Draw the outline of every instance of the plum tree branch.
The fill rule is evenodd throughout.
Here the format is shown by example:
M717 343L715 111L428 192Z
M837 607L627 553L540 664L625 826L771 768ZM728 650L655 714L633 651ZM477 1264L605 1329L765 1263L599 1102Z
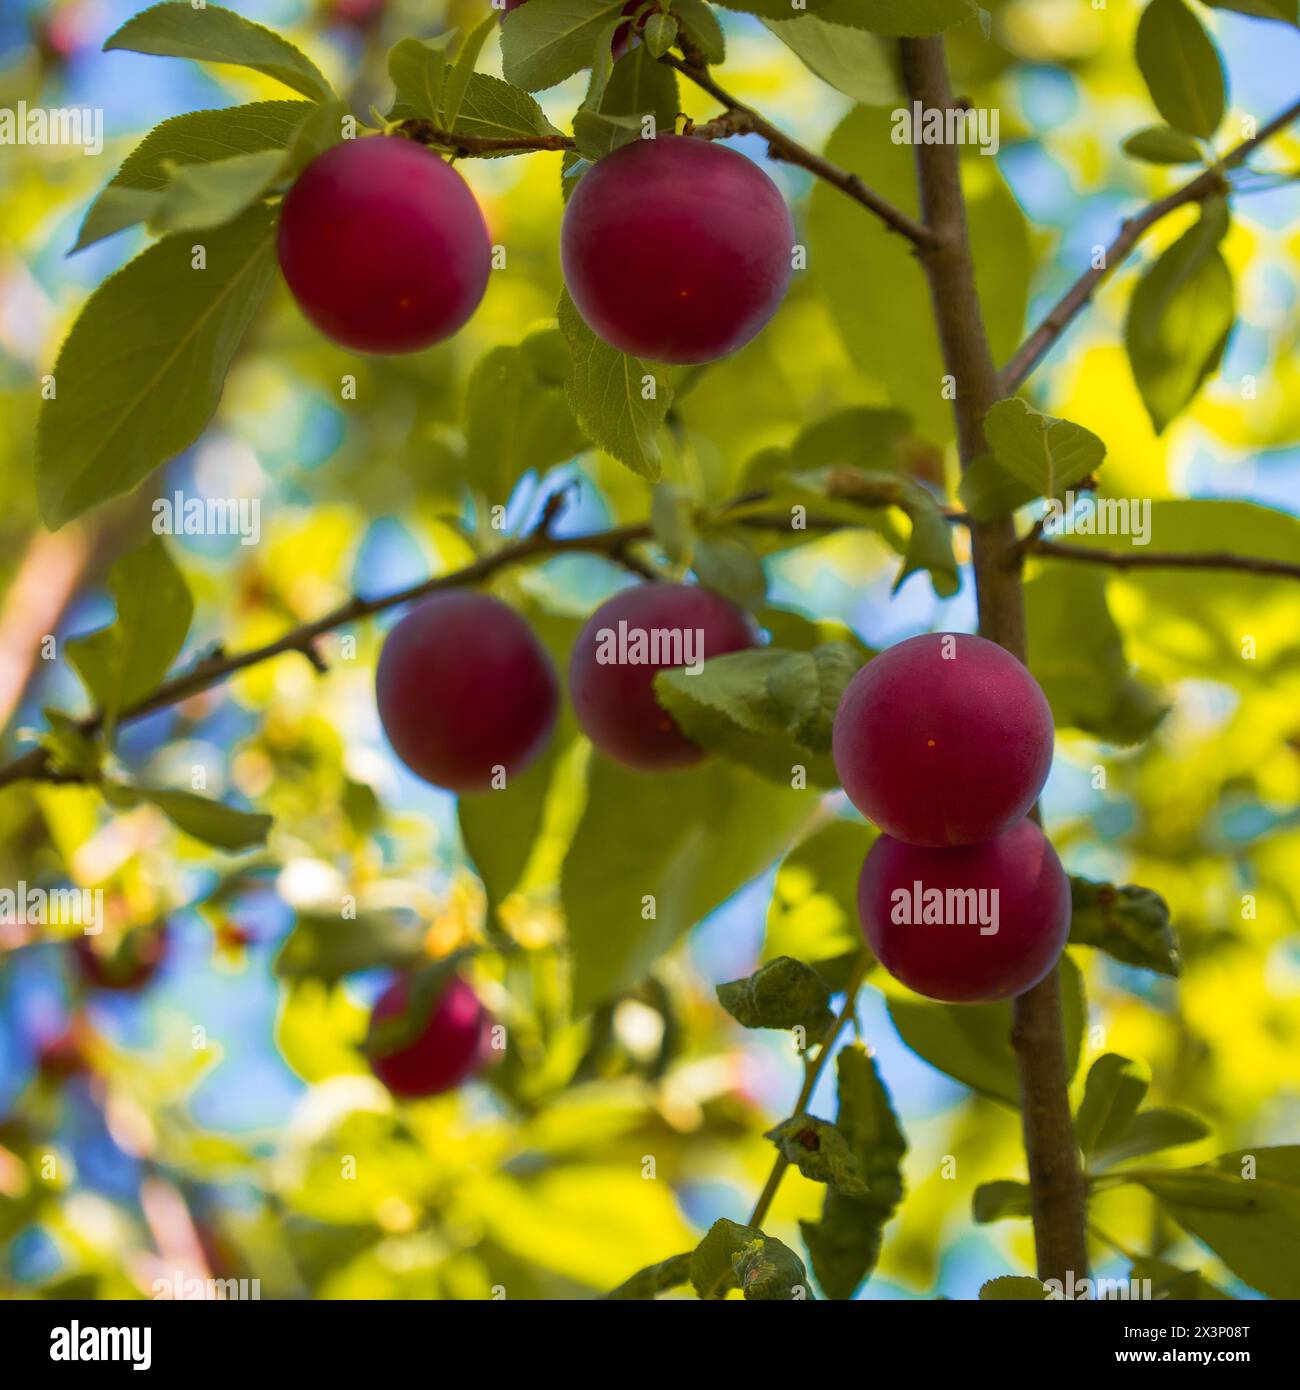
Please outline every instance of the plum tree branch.
M718 84L711 74L702 56L687 45L685 59L666 53L660 59L717 100L727 110L725 119L729 134L757 134L767 142L770 157L802 168L835 187L868 209L890 228L920 249L930 244L932 232L867 186L859 176L843 169L802 145Z
M1123 570L1148 568L1203 569L1282 577L1300 580L1300 564L1227 552L1149 552L1132 550L1120 552L1060 542L1033 535L1020 543L1019 553L1101 565Z
M1055 971L1013 1003L1012 1045L1016 1056L1039 1278L1065 1281L1071 1270L1077 1279L1087 1274L1086 1194L1070 1110L1059 974ZM915 146L922 216L933 238L921 255L946 369L956 383L955 410L960 460L965 469L986 450L982 420L1001 393L975 281L957 147L943 144ZM981 633L1025 660L1026 633L1016 536L1010 516L989 522L971 522L972 547ZM954 107L942 38L901 40L902 72L911 100L944 112Z
M1085 308L1102 282L1127 258L1147 231L1180 207L1200 202L1227 189L1226 171L1243 163L1261 145L1300 117L1300 99L1260 127L1255 136L1241 143L1181 187L1123 222L1118 234L1105 249L1101 265L1078 278L1019 347L1000 373L998 387L1001 397L1012 396L1080 312Z

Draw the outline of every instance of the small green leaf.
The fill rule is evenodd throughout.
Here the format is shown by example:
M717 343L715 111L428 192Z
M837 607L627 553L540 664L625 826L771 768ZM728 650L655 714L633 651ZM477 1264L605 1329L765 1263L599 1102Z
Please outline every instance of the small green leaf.
M408 968L424 959L425 929L419 924L395 914L367 913L352 919L318 912L298 914L294 925L275 958L273 970L278 977L290 980L313 978L333 983L355 972L379 968Z
M43 712L50 727L39 739L55 770L89 781L97 781L104 755L103 743L86 733L72 717L57 709L47 708Z
M196 8L187 0L165 1L128 19L104 44L104 51L122 50L247 67L279 81L311 99L322 102L334 96L331 87L314 63L292 44L273 31L212 3Z
M767 28L798 56L811 72L836 90L865 105L886 105L901 97L901 85L885 40L861 28L850 28L836 22L828 22L829 11L822 14L804 13L780 20L764 19Z
M273 823L272 816L241 811L189 792L154 788L118 783L106 783L103 789L106 800L119 809L129 809L143 802L153 805L163 812L179 829L196 839L220 849L232 852L263 844Z
M1299 24L1297 0L1203 0L1209 7L1234 11L1248 16L1279 21L1295 25Z
M502 71L509 82L528 91L546 90L590 64L599 37L622 17L623 0L530 0L501 17Z
M154 537L143 547L116 561L109 575L109 585L115 600L117 615L113 625L68 643L68 654L110 727L120 711L154 690L180 652L192 620L193 602L185 581L161 538Z
M976 458L965 468L958 486L958 494L973 519L980 522L994 521L1009 514L1039 497L1039 492L1021 482L1006 471L992 454L985 454Z
M701 1299L720 1299L732 1288L739 1286L747 1300L767 1301L800 1300L809 1298L806 1272L799 1257L783 1243L755 1228L720 1219L712 1227L691 1257L690 1271L692 1283Z
M703 0L673 0L671 8L685 34L700 51L709 64L721 64L725 59L726 54L723 30L712 7Z
M865 1197L869 1192L857 1159L844 1135L833 1124L801 1113L786 1120L766 1133L765 1137L772 1141L785 1159L811 1180L825 1184L847 1197Z
M985 417L985 435L997 461L1010 475L1043 497L1056 497L1099 467L1105 454L1105 446L1097 436L1081 426L1037 412L1020 398L1012 398L994 403Z
M1183 0L1151 0L1139 21L1136 40L1136 59L1158 111L1171 126L1206 140L1213 136L1222 119L1226 97L1222 59L1207 31Z
M979 1185L973 1194L972 1203L972 1217L978 1224L988 1224L1002 1219L1028 1217L1031 1213L1031 1192L1028 1184L1009 1180L1000 1180Z
M717 985L716 993L723 1008L745 1028L803 1029L808 1043L820 1040L835 1018L829 1006L830 991L826 983L811 966L790 957L781 957L764 964L750 977Z
M697 540L694 549L692 568L703 586L723 595L738 606L750 612L758 612L766 600L766 580L761 559L743 543L724 536L716 536Z
M1086 1078L1084 1095L1075 1118L1076 1135L1080 1149L1086 1157L1117 1142L1133 1121L1150 1085L1150 1070L1146 1063L1107 1052L1094 1062Z
M387 70L395 88L395 104L389 119L414 117L437 123L442 106L442 96L448 70L446 58L448 40L424 41L414 38L405 38L391 48L387 57Z
M660 483L654 488L651 501L651 524L654 537L671 565L683 569L690 563L694 545L694 528L693 505L688 494L672 484Z
M472 78L478 58L488 35L496 29L499 17L496 12L490 12L481 22L466 34L460 45L453 63L446 76L442 94L442 121L448 130L455 131L465 93Z
M1071 875L1072 913L1069 944L1091 946L1104 951L1114 959L1168 976L1181 974L1181 960L1167 905L1157 892L1135 885L1118 886Z
M670 48L676 39L678 30L677 20L671 15L660 12L652 12L647 18L643 27L644 44L650 55L656 59L662 57Z
M1205 158L1204 149L1195 137L1169 126L1158 125L1144 128L1125 138L1122 148L1130 155L1145 162L1164 165L1202 162Z
M1142 1282L1149 1281L1151 1285L1150 1300L1207 1301L1234 1301L1231 1296L1213 1284L1197 1271L1188 1271L1161 1259L1149 1257L1136 1260L1130 1272L1130 1280Z
M584 322L566 292L561 295L558 312L559 325L569 343L574 367L566 385L567 399L580 428L594 444L639 475L655 482L663 468L657 436L673 398L667 371L624 354L597 338ZM527 4L510 13L511 18L527 10ZM544 0L529 0L529 4L541 4Z
M1098 1147L1089 1166L1094 1171L1099 1171L1133 1158L1175 1147L1197 1142L1209 1136L1211 1129L1202 1119L1188 1112L1173 1108L1153 1107L1139 1112L1120 1135L1107 1145Z
M231 223L206 234L203 269L196 266L193 236L179 234L162 239L103 283L88 300L61 349L53 374L57 396L43 401L37 431L37 486L43 519L56 528L100 502L127 491L194 441L216 409L227 367L274 274L274 213L257 205Z
M687 1283L690 1279L692 1252L687 1252L642 1269L616 1288L604 1296L604 1300L613 1301L654 1299L658 1294Z
M1045 1301L1049 1295L1047 1287L1038 1279L1026 1276L1014 1276L1008 1275L998 1277L986 1282L981 1286L978 1297L982 1301Z

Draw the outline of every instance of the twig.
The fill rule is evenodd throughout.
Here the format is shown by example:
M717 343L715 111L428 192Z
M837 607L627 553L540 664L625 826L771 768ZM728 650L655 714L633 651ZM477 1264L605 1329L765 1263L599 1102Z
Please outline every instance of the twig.
M1102 565L1123 570L1141 568L1201 569L1228 571L1265 576L1277 576L1300 580L1300 564L1223 552L1175 552L1113 551L1048 540L1035 536L1021 543L1022 553Z
M1254 137L1237 145L1222 158L1174 192L1157 201L1123 223L1117 236L1105 250L1102 265L1083 274L1065 293L1012 356L999 376L999 396L1012 396L1082 309L1087 305L1103 280L1124 261L1144 234L1159 221L1181 207L1227 191L1226 171L1242 163L1249 154L1300 116L1299 99L1260 128Z

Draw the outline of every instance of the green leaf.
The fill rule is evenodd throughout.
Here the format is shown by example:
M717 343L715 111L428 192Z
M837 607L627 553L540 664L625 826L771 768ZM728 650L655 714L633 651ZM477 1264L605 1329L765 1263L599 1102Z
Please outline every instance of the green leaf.
M1150 1299L1155 1300L1200 1301L1234 1301L1231 1296L1213 1284L1197 1271L1188 1271L1153 1256L1135 1261L1130 1272L1130 1280L1151 1281Z
M997 462L1013 477L1034 490L1035 494L1050 498L1058 496L1099 467L1106 452L1104 443L1089 430L1065 420L1039 413L1018 397L994 403L985 416L985 436Z
M1169 910L1163 899L1153 890L1135 885L1119 886L1071 875L1072 913L1069 944L1092 946L1127 964L1175 977L1182 972L1177 939L1170 922Z
M722 535L696 540L691 566L702 585L724 596L746 611L757 613L765 604L767 583L761 559L743 543Z
M1050 1295L1046 1285L1033 1277L1008 1275L998 1277L986 1282L981 1286L978 1297L982 1301L1045 1301Z
M889 1013L905 1043L933 1066L975 1090L1016 1109L1020 1106L1017 1073L1011 1044L1012 1004L948 1005L899 996L888 997ZM1066 954L1058 965L1066 1032L1067 1071L1071 1077L1078 1065L1085 1014L1082 982L1078 969Z
M439 121L448 68L446 60L447 38L431 42L406 37L390 49L387 58L387 70L395 88L395 103L389 119L415 117L435 123Z
M919 434L941 446L954 436L950 401L943 398L944 367L928 293L909 243L877 222L835 188L818 179L810 195L808 234L816 251L810 263L811 283L830 315L856 368L895 406L913 416ZM1035 259L1024 214L995 167L995 162L968 145L959 151L968 201L968 221L976 268L976 277L994 358L1007 359L1022 339L1029 281ZM911 216L918 215L914 149L893 142L891 109L860 106L851 111L832 134L824 154L838 166L859 171L874 190Z
M1075 1118L1075 1130L1079 1146L1086 1158L1118 1142L1133 1121L1150 1085L1150 1070L1147 1063L1107 1052L1093 1063L1086 1078L1084 1095Z
M792 840L816 803L814 794L777 787L738 767L717 763L654 778L626 770L596 755L590 763L587 804L564 863L561 888L574 964L574 1008L579 1014L641 981L656 961L680 936L766 868Z
M126 492L196 439L216 409L227 367L274 274L274 213L259 205L204 238L206 269L192 269L194 239L186 234L164 238L103 283L90 298L61 349L54 373L57 396L42 403L37 439L37 485L43 519L53 529L112 496Z
M711 6L703 0L673 0L671 8L681 28L710 64L721 64L725 59L725 40L722 28Z
M1229 10L1253 17L1276 20L1294 25L1300 23L1297 12L1297 0L1201 0L1212 8Z
M763 956L765 962L786 955L809 962L834 989L844 988L852 966L864 949L857 903L857 885L864 859L876 835L872 828L856 821L838 820L824 826L793 849L779 866L768 911Z
M671 565L680 569L689 564L694 546L694 524L693 505L688 493L671 484L660 483L653 489L650 516L653 536Z
M1200 1141L1211 1134L1210 1127L1196 1115L1174 1108L1152 1107L1138 1113L1123 1132L1110 1143L1097 1149L1089 1166L1092 1171L1098 1171L1139 1156Z
M642 477L655 481L660 476L662 464L657 437L671 403L672 391L666 370L626 355L600 340L587 326L565 291L559 301L558 320L572 353L572 373L566 383L567 399L580 428L595 445ZM528 7L524 6L510 13L512 17ZM529 0L529 4L539 4L543 0Z
M454 62L446 76L442 97L442 119L448 130L455 131L465 93L472 78L477 61L488 35L496 29L500 16L493 10L476 26L466 34L458 49Z
M67 643L67 653L111 728L118 713L155 689L182 648L193 616L193 602L187 585L163 541L157 537L115 562L108 580L116 605L116 621L110 626Z
M958 488L958 494L970 515L978 522L992 521L1012 513L1040 495L1037 491L1019 481L1004 469L992 454L984 454L973 460L964 470Z
M157 807L181 830L196 839L218 848L232 852L264 844L273 820L269 815L244 812L189 792L154 788L118 783L105 783L103 789L106 800L119 809L130 809L143 801Z
M838 780L831 757L831 730L839 699L861 662L857 651L843 643L827 643L809 652L788 652L770 646L731 653L705 661L699 673L683 669L660 671L655 678L656 696L688 736L702 746L752 768L780 784L790 787L802 767L809 782L834 787Z
M644 45L652 58L657 59L666 54L676 39L678 31L678 21L671 15L659 12L652 12L646 19L643 27Z
M1125 343L1136 383L1157 434L1161 433L1195 396L1206 377L1216 371L1235 318L1235 295L1231 272L1217 245L1227 228L1227 210L1222 198L1203 204L1200 221L1161 254L1143 276L1134 290L1125 323Z
M1133 673L1107 603L1105 577L1083 566L1059 564L1048 568L1025 585L1024 594L1031 671L1047 695L1057 727L1076 727L1105 741L1131 746L1147 738L1168 712L1169 704L1160 690Z
M187 0L159 3L127 20L104 44L104 51L122 50L247 67L279 81L313 100L324 101L334 96L331 87L314 63L293 45L273 31L240 16L232 10L209 4L197 9Z
M1135 58L1158 111L1171 126L1203 139L1212 137L1222 120L1226 97L1222 59L1206 30L1183 0L1151 0L1138 23Z
M1137 1180L1158 1198L1164 1210L1191 1234L1203 1242L1245 1283L1274 1299L1300 1299L1300 1145L1236 1151L1217 1158L1210 1164L1185 1170L1143 1170ZM1244 1177L1248 1162L1253 1165L1255 1177Z
M798 56L807 68L834 89L865 105L884 105L899 100L903 92L889 52L881 38L860 28L849 28L839 23L832 23L820 14L804 14L782 20L765 20L766 27Z
M1204 149L1194 137L1167 125L1157 125L1141 129L1125 139L1122 148L1130 155L1145 162L1164 165L1175 164L1198 163L1205 159Z
M1031 1213L1031 1192L1028 1184L1009 1180L1000 1180L979 1185L972 1197L972 1217L978 1224L987 1224L1004 1219L1028 1217Z
M867 1187L867 1194L854 1197L832 1187L825 1196L822 1217L818 1222L803 1220L799 1224L820 1286L827 1297L837 1300L851 1300L875 1267L881 1247L883 1229L903 1197L901 1165L907 1145L874 1061L862 1044L850 1044L837 1053L838 1109L836 1127L845 1138Z
M472 72L464 91L455 125L455 132L476 139L493 139L540 136L556 136L562 133L547 118L538 103L524 91L488 74ZM506 157L523 151L504 150L491 153L483 157Z
M811 12L819 11L828 8L834 0L803 0L803 5L796 5L793 0L716 0L723 8L759 16L765 20L785 20L798 13L801 8Z
M835 1016L829 1007L830 991L826 982L812 967L792 957L780 957L763 965L749 977L717 985L716 994L723 1008L745 1028L802 1029L809 1044L822 1038Z
M798 1300L808 1298L807 1277L801 1259L783 1243L755 1228L720 1219L712 1227L691 1257L690 1271L692 1284L701 1299L720 1299L732 1288L739 1286L747 1300L767 1301Z
M148 133L86 212L73 252L148 218L159 201L157 196L173 179L175 166L208 163L265 150L286 149L292 144L305 118L318 108L311 102L283 100L251 103L224 109L189 113L165 120Z
M772 1140L783 1157L810 1180L825 1184L845 1196L863 1198L869 1191L858 1162L845 1136L832 1124L805 1114L790 1117L766 1133L765 1137Z
M47 707L43 712L50 726L39 738L40 746L45 749L55 770L89 781L98 781L105 750L101 740L85 732L77 721L62 711Z
M690 1279L692 1252L686 1252L640 1270L619 1286L604 1296L605 1300L613 1301L654 1299L658 1294L687 1283Z
M972 0L835 0L820 11L824 18L837 24L857 26L889 37L924 37L934 35L981 14L980 7Z
M313 978L333 983L359 971L381 968L399 969L411 967L425 958L425 930L422 925L396 914L366 913L353 919L318 912L298 914L293 927L276 956L272 970L278 977L290 980Z
M286 161L285 152L277 150L265 150L239 155L215 163L183 165L176 169L171 183L159 198L148 219L149 230L157 233L206 230L226 224L265 195L280 176Z
M590 64L599 38L621 16L623 0L529 0L503 16L501 26L502 65L506 80L528 91L546 90Z
M638 44L615 62L599 104L600 113L607 116L636 117L630 130L640 135L642 118L653 115L656 132L672 132L680 105L677 76L673 69L655 60L646 46Z

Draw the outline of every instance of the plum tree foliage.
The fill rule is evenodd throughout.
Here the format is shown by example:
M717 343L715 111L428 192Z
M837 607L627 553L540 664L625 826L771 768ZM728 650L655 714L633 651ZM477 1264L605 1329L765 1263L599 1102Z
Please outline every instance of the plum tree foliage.
M1300 1145L1261 1144L1297 1019L1265 984L1263 958L1296 926L1295 710L1300 523L1282 507L1180 495L1160 437L1183 423L1255 451L1294 441L1294 363L1280 337L1234 401L1233 325L1254 315L1260 237L1237 222L1248 194L1294 175L1268 161L1300 111L1232 114L1216 32L1222 23L1256 44L1298 24L1295 4L1120 3L1096 13L1096 54L1012 5L962 1L520 0L437 9L329 0L299 44L224 7L166 0L130 18L103 48L200 61L251 99L162 121L87 206L77 250L129 233L150 243L88 295L38 389L24 385L15 447L34 452L39 520L82 549L47 624L57 630L73 594L106 574L116 616L66 649L86 698L43 676L41 725L0 769L7 882L22 880L23 910L0 925L0 999L16 989L18 958L52 945L69 964L70 1017L35 1041L32 1087L0 1129L0 1176L35 1162L59 1124L53 1100L121 1093L136 1157L188 1193L215 1269L253 1272L282 1294L553 1297L854 1298L872 1277L923 1292L954 1199L979 1223L1031 1220L1033 1243L1009 1245L978 1297L1039 1299L1133 1248L1132 1275L1199 1298L1231 1280L1274 1297L1300 1297ZM207 1142L185 1104L216 1054L163 1039L145 1066L95 1025L105 994L148 1001L180 966L179 940L199 920L211 927L214 969L261 968L274 947L277 1053L307 1087L352 1077L270 1165L255 1144ZM977 132L1053 60L1108 114L1122 49L1156 123L1071 158L1123 188L1124 213L1105 248L1037 238ZM154 494L195 480L206 450L264 458L284 496L258 547L178 560L189 536L226 535L209 510L140 546ZM949 1138L960 1181L937 1184L907 1139L901 1046L969 1088ZM738 1027L789 1031L803 1074L783 1118L720 1090L712 1060L743 1045ZM731 89L726 40L740 35L840 122L814 144ZM673 1191L755 1170L771 1166L746 1221L686 1221ZM104 894L100 936L27 906L62 884ZM0 1240L69 1219L58 1190L7 1181L20 1196ZM891 109L934 113L941 137L891 138ZM860 1002L878 989L898 1037L860 1037ZM237 1172L259 1200L223 1207L207 1164ZM105 1258L85 1271L96 1293L131 1292L128 1269ZM764 950L742 933L770 893ZM715 924L693 961L679 944L705 918ZM1026 323L1030 286L1061 296ZM344 421L342 440L320 449L320 417ZM1052 516L1102 517L1062 538ZM819 1112L834 1058L835 1114Z

